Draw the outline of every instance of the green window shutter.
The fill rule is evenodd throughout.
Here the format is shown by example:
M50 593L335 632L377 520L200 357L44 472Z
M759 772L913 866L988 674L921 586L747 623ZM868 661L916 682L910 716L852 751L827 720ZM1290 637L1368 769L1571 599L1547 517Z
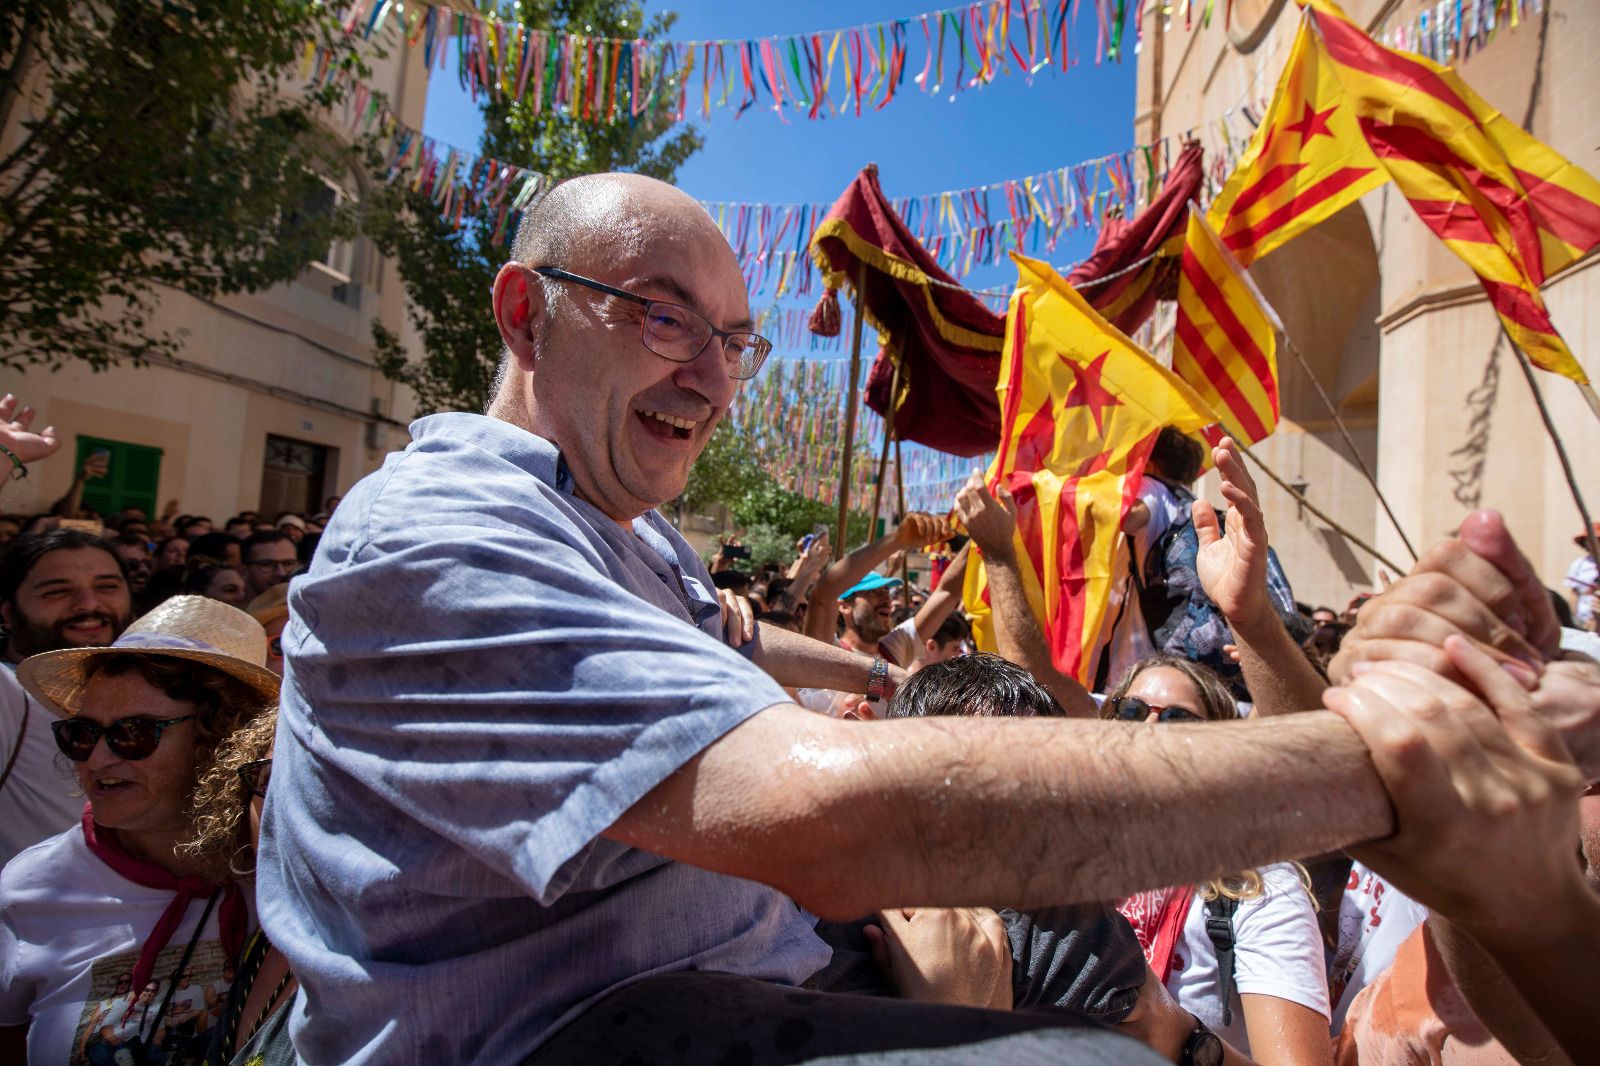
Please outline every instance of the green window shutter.
M84 506L104 516L109 516L129 507L142 508L148 516L156 514L161 457L164 453L159 448L80 435L77 446L76 469L80 469L87 458L96 451L103 450L109 453L107 476L87 482L81 499Z

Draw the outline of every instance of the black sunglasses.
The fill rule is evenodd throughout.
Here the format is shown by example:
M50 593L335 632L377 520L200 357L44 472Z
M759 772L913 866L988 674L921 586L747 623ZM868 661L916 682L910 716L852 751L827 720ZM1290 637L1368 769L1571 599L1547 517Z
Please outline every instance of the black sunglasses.
M1154 707L1141 698L1128 696L1112 697L1110 702L1114 717L1118 720L1132 722L1146 720ZM1160 708L1157 719L1159 723L1182 722L1202 722L1208 719L1185 708L1175 706Z
M755 376L774 346L769 339L750 331L726 331L718 329L697 312L677 303L652 299L579 275L554 267L536 267L533 272L549 279L581 285L614 297L642 305L645 309L641 325L641 341L648 350L671 361L685 363L693 361L714 338L722 339L729 377L743 381Z
M239 768L237 773L247 794L265 798L269 784L273 759L269 758L250 762Z
M103 736L112 753L125 760L135 761L147 758L154 753L165 730L172 725L196 718L196 714L165 719L157 719L147 716L135 716L124 718L105 726L79 717L73 717L53 722L51 726L59 750L74 762L86 762Z

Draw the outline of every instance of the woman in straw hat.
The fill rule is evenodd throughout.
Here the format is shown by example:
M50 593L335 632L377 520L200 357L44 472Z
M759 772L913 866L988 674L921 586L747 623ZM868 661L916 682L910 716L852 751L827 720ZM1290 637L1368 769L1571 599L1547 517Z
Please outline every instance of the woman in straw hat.
M271 710L278 696L278 677L266 668L266 636L257 622L236 608L196 595L171 599L127 629L112 647L67 649L34 656L17 667L18 682L61 719L52 726L60 752L72 765L88 802L81 825L25 850L0 871L0 1061L33 1063L188 1062L197 1058L212 1034L204 993L245 944L252 902L229 873L240 821L230 835L197 818L195 795L234 735ZM111 1016L136 1009L115 997L109 1013L100 1006L125 973L140 992L156 986L136 1018Z

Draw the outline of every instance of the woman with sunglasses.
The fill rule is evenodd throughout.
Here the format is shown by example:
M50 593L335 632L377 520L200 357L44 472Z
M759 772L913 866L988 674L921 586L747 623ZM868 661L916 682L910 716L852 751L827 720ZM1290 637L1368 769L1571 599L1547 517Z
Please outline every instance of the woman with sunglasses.
M125 631L112 647L67 649L31 657L18 666L18 682L60 718L52 727L61 754L72 766L88 802L81 825L24 851L0 871L0 1061L45 1063L110 1061L186 1063L197 1060L209 1039L209 1011L186 1011L169 1027L177 987L203 988L221 974L225 959L239 955L251 923L251 901L228 869L235 846L224 840L188 847L200 834L194 807L197 790L231 737L275 706L279 679L266 668L266 636L256 621L237 609L201 596L173 597ZM105 1020L84 1040L104 1000L125 973L142 999L137 1027Z
M1304 869L1292 861L1241 872L1198 886L1179 886L1140 893L1123 901L1119 908L1134 926L1149 964L1181 1006L1230 1045L1229 1062L1235 1048L1263 1066L1320 1066L1333 1063L1329 1029L1330 1009L1319 926ZM1104 702L1102 718L1144 725L1187 724L1239 720L1240 712L1226 683L1206 666L1176 657L1159 655L1139 660ZM1221 938L1233 937L1231 966L1219 965L1219 947L1208 929L1208 918Z

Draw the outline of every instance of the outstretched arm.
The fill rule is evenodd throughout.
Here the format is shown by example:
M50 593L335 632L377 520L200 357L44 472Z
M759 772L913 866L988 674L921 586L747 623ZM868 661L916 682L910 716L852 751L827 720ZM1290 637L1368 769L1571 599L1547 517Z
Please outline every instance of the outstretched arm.
M1208 501L1196 499L1191 508L1198 543L1197 572L1203 589L1227 620L1235 636L1241 668L1258 715L1266 716L1320 707L1326 683L1290 635L1272 605L1267 588L1268 538L1256 488L1233 441L1226 437L1213 451L1224 497L1231 504L1225 533L1220 527L1216 511Z
M956 497L956 511L985 559L999 654L1029 671L1051 693L1070 718L1098 718L1098 708L1085 688L1075 679L1058 670L1051 656L1042 630L1024 591L1015 546L1015 502L1002 485L998 499L988 491L981 474L975 472Z
M831 608L840 595L897 551L941 542L950 536L942 521L926 514L914 512L907 515L892 533L851 552L827 568L817 582L812 597L812 609L807 612L805 634L821 641L832 639L837 614Z
M831 644L763 623L760 627L761 641L752 661L782 686L823 688L848 693L866 693L874 660ZM890 697L907 676L903 668L886 663L888 674L884 698Z
M939 582L915 616L919 643L930 639L939 628L961 603L964 580L970 552L970 540L951 561L942 575Z

